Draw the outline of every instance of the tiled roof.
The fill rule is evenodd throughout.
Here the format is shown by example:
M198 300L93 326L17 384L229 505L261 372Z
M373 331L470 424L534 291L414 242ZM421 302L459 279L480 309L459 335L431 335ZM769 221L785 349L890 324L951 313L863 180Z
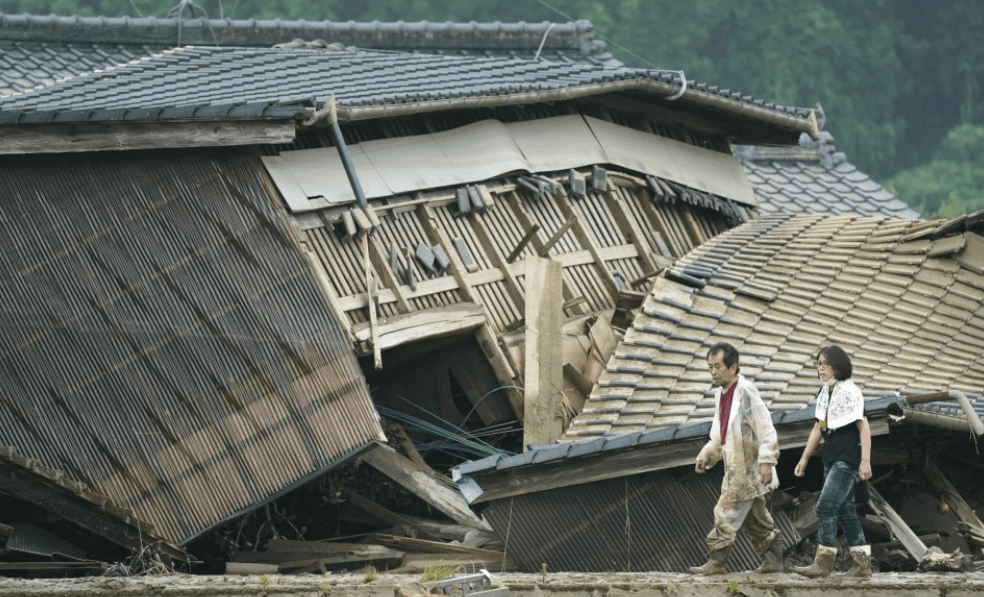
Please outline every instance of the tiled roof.
M337 48L252 48L182 47L101 71L84 74L28 93L0 98L0 122L21 122L24 110L50 113L50 120L87 120L81 116L63 117L65 111L127 109L142 111L140 119L161 118L153 110L163 107L244 104L298 104L336 96L340 107L390 106L439 101L448 109L456 99L471 98L470 107L480 107L498 97L515 98L515 103L566 99L613 90L608 83L645 91L648 84L674 89L679 85L677 73L655 70L612 68L581 64L564 64L506 58L457 57ZM750 102L749 110L764 110L791 128L808 124L809 110L784 107L766 108L764 102L729 95L719 101ZM44 117L33 116L31 122L43 121Z
M78 17L0 14L0 96L13 94L90 71L107 68L182 45L208 45L244 47L268 47L300 40L320 40L345 46L418 52L484 56L507 56L563 63L580 62L608 67L624 66L605 47L604 42L594 39L590 21L581 20L564 23L504 23L356 22L211 19Z
M825 214L830 215L856 214L874 216L882 215L901 218L921 218L920 214L851 164L844 153L836 151L830 133L821 130L819 141L814 141L802 134L799 147L738 146L734 152L744 166L749 181L753 187L763 213Z
M981 215L944 223L879 217L767 214L703 243L659 277L583 409L567 431L566 439L612 435L668 428L709 420L714 413L713 393L706 370L706 350L718 340L733 343L742 353L741 372L756 384L772 411L798 410L810 405L818 388L813 362L819 346L841 344L853 358L855 380L869 398L887 392L906 393L957 390L970 394L979 393L984 384L984 283L979 257L980 236L961 228Z

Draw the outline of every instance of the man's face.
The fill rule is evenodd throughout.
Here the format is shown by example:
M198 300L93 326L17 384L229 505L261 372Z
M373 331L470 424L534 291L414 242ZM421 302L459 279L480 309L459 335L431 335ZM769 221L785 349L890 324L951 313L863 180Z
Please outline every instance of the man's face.
M724 353L720 351L709 356L707 360L709 371L711 375L713 385L721 387L726 389L732 385L737 377L736 371L737 367L735 364L730 367L725 366L724 359Z

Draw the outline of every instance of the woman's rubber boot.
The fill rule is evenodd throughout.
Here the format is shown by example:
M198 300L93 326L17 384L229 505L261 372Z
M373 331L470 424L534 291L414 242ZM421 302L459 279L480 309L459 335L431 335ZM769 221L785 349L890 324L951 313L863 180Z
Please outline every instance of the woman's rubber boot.
M793 571L804 576L811 578L818 578L828 576L832 570L835 563L837 552L837 548L818 545L814 562L810 566L802 567L794 567Z
M723 574L726 572L727 560L733 548L733 544L721 549L709 552L708 560L704 565L697 567L690 567L689 572L696 575L710 575Z
M764 574L784 572L783 559L783 543L781 537L778 535L764 555L762 563L757 569L750 571L750 573L759 574Z
M850 547L850 553L854 562L852 568L844 575L848 577L870 578L872 574L871 564L870 545L854 546Z

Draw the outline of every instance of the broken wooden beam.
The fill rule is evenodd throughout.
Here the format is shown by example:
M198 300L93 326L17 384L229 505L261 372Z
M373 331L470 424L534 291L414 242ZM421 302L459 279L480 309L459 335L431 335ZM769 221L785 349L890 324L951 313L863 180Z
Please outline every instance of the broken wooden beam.
M875 488L872 484L868 482L870 494L869 507L888 524L893 534L902 544L912 557L918 562L926 555L928 548Z
M577 220L577 215L571 215L560 228L543 246L537 254L541 257L545 257L549 251L566 233Z
M562 267L559 262L547 258L527 257L526 262L526 284L527 298L525 312L526 328L524 354L524 409L523 444L526 449L532 444L547 445L560 438L564 430L564 414L562 334L563 314L561 301Z
M972 539L979 545L984 545L981 541L984 536L984 525L974 511L944 475L932 459L927 458L924 465L924 471L927 478L941 495L946 503L957 517L959 521L966 525L968 539Z
M512 263L522 252L527 245L532 241L540 227L539 224L533 224L527 231L517 245L506 259L506 263Z
M485 530L492 530L490 526L471 510L459 491L447 486L431 468L420 466L387 446L378 445L359 456L362 460L384 474L440 511L459 524Z

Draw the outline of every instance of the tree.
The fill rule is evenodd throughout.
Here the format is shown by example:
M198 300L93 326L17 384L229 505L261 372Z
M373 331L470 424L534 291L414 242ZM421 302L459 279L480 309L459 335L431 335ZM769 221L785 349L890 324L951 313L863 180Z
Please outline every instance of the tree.
M965 124L952 129L944 139L934 158L931 162L901 172L888 180L885 186L927 218L941 215L949 217L984 209L984 125Z

